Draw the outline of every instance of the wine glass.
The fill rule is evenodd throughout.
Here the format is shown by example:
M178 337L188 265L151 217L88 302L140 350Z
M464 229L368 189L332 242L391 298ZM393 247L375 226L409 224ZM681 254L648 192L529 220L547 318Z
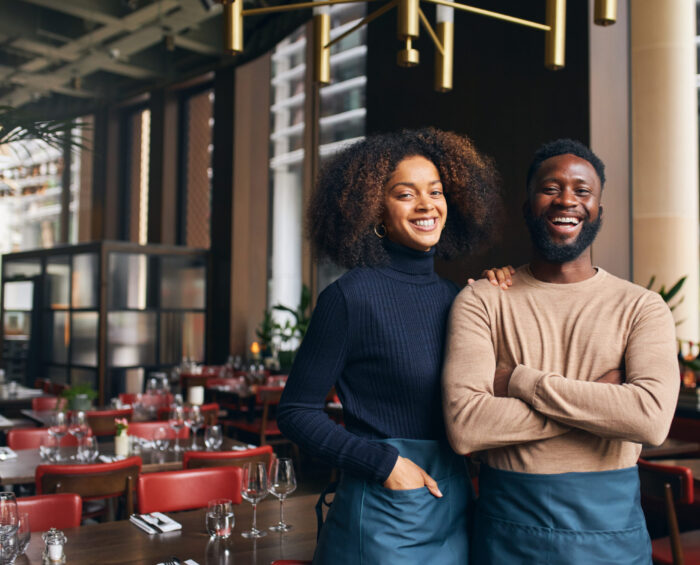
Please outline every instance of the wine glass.
M99 451L97 439L95 436L85 436L82 441L82 460L87 463L91 463L95 461L99 455Z
M194 404L190 409L186 421L186 425L190 428L192 435L192 443L190 447L191 450L197 450L196 438L197 432L203 426L204 422L204 418L200 411L200 407Z
M168 430L163 426L161 426L156 429L154 433L153 438L154 445L157 450L162 452L167 450L170 444Z
M18 554L18 541L17 532L19 524L19 516L15 493L8 491L0 492L0 564L6 565L13 564Z
M76 459L83 460L82 445L81 447L82 439L89 433L89 428L85 412L81 411L75 411L70 418L70 423L67 428L67 432L77 439L78 447Z
M57 461L61 459L60 450L61 439L68 433L67 418L65 412L56 412L51 418L51 424L48 431L49 435L56 438L57 449L55 457Z
M177 405L172 408L170 415L169 421L169 425L175 432L175 445L174 450L176 453L181 451L179 443L179 435L181 430L185 427L184 411L183 406Z
M18 535L18 555L24 554L29 544L31 536L29 513L20 513L19 515L17 537Z
M240 533L244 538L259 538L264 536L268 533L257 529L256 515L257 503L263 499L268 493L268 483L267 472L263 461L245 463L242 468L242 479L241 494L244 499L252 503L253 509L253 521L251 529Z
M18 509L15 494L10 491L0 492L0 536L16 532L18 525Z
M280 500L280 519L277 524L269 527L270 530L278 532L286 532L293 528L290 524L285 523L283 513L283 503L286 497L294 491L297 485L295 476L293 463L290 458L278 458L273 461L270 477L269 491Z
M204 436L204 440L206 448L210 451L214 450L218 450L221 446L223 442L222 429L220 425L211 425L206 428Z

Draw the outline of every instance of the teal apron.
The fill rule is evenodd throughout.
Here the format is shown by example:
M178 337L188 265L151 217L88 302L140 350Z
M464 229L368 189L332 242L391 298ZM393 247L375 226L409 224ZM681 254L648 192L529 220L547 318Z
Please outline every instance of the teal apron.
M454 453L447 444L427 440L389 439L384 441L396 447L401 456L408 458L428 472L437 482L444 497L436 498L425 487L408 490L388 490L380 484L343 474L321 532L313 561L314 565L404 565L414 563L444 565L466 565L468 561L468 512L472 495L472 488L463 458Z
M477 504L472 549L472 565L519 565L524 564L553 565L651 565L651 545L640 503L640 487L637 467L609 471L554 474L530 474L499 470L483 465L479 477L479 499Z

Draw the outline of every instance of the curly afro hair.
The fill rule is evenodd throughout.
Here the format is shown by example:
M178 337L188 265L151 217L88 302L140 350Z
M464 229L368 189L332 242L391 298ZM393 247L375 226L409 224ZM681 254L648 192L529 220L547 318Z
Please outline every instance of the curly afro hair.
M545 143L538 148L535 153L527 174L526 181L526 190L529 191L531 180L543 162L552 157L565 154L571 154L587 161L593 166L599 178L602 190L606 181L605 172L605 166L601 159L588 147L579 141L571 139L563 138Z
M389 260L380 239L374 234L374 227L381 222L385 195L385 185L399 163L407 157L423 156L435 165L439 173L448 207L448 218L436 250L436 256L447 258L475 249L489 240L495 231L496 218L501 211L500 179L492 161L478 152L469 138L455 133L426 128L371 136L346 148L328 160L321 169L316 188L310 200L307 216L307 232L317 254L347 268L385 264Z

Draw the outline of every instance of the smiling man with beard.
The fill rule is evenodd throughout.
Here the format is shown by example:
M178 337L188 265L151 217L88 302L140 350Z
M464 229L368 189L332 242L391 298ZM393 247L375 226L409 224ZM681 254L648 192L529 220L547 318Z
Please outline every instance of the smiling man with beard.
M450 443L457 453L473 453L481 463L472 557L476 565L528 564L569 565L650 565L650 543L639 501L639 479L636 464L643 444L660 444L665 439L673 415L679 386L674 323L668 308L659 295L592 266L590 247L601 225L603 209L600 203L605 178L603 162L583 144L570 140L559 140L543 145L535 155L527 177L527 199L523 209L533 246L531 262L515 271L510 292L500 292L485 280L466 287L457 297L451 311L443 378L445 416Z

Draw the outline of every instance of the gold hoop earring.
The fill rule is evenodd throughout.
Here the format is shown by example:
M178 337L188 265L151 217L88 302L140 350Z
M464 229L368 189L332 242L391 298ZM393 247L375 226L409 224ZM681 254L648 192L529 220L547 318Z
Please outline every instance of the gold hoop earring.
M373 230L375 234L379 239L383 239L386 235L386 228L383 223L378 225L376 224L374 225Z

